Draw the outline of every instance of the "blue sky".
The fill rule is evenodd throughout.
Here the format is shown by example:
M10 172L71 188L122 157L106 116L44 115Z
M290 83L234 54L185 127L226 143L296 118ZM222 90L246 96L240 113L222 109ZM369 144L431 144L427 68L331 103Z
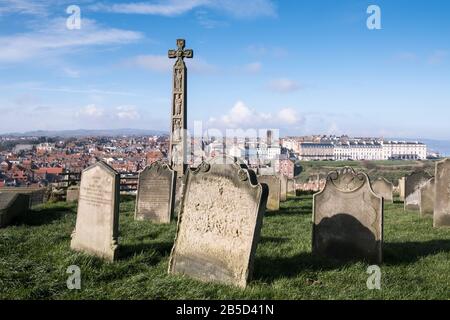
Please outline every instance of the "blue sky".
M315 1L225 0L108 1L86 0L0 0L0 132L37 130L134 128L169 130L171 62L167 57L167 50L174 48L176 38L186 38L187 47L194 49L194 59L188 62L189 73L188 96L188 122L191 129L194 121L202 121L204 128L279 128L282 135L325 134L341 134L415 138L450 139L450 2L445 0L414 1L400 0L321 0ZM369 30L366 25L368 5L379 5L381 12L381 30ZM66 7L77 4L81 10L81 30L68 30Z

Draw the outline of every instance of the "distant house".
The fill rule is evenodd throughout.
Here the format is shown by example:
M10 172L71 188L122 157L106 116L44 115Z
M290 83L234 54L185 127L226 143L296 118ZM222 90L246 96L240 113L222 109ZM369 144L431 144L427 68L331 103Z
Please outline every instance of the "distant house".
M157 161L164 159L164 155L161 151L157 150L154 150L147 153L146 158L147 165L149 165Z
M279 161L279 172L284 175L290 179L291 179L300 174L301 169L300 166L299 166L294 163L296 162L291 159L283 159Z

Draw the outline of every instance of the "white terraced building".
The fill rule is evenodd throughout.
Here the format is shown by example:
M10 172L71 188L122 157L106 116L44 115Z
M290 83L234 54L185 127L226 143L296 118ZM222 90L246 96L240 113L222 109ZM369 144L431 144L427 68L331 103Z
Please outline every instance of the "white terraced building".
M425 144L418 142L390 141L383 141L383 159L395 159L418 160L425 160L427 156L427 147Z
M425 144L418 142L392 141L371 140L352 140L345 142L312 143L310 142L300 143L299 159L304 160L389 160L394 159L409 160L425 160L427 155L427 147Z

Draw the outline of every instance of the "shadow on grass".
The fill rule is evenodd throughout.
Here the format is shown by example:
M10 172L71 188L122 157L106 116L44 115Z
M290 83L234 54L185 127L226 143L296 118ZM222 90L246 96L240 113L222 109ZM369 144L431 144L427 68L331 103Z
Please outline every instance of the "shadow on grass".
M268 243L284 243L290 241L290 239L285 237L270 237L262 236L260 239L259 243L261 244Z
M157 253L157 258L152 259L152 263L156 264L164 257L169 255L171 251L173 244L172 242L154 242L150 243L144 243L122 244L120 245L118 257L119 260L126 260L136 254L147 253L152 251Z
M404 242L384 243L383 248L384 264L391 265L404 264L408 264L413 263L419 260L424 257L437 254L441 252L450 252L450 240L429 240L431 241L419 242Z
M62 206L57 206L49 208L37 209L30 209L27 214L17 220L16 223L17 225L38 226L49 224L53 222L61 219L67 215L73 214L72 208L64 205L60 205Z
M270 216L276 216L303 215L310 215L312 212L312 203L309 203L305 204L305 199L301 200L297 198L298 199L290 199L285 202L282 203L279 210L275 211L267 211L265 212L265 216L269 217Z
M330 260L324 258L313 254L309 252L305 252L289 257L271 257L273 256L256 257L255 262L255 266L253 276L253 280L259 280L266 281L270 283L280 278L289 278L296 277L298 274L306 272L318 272L320 271L337 269L354 262L342 261L330 259Z
M308 252L304 252L290 257L277 257L267 256L255 258L254 276L254 280L259 280L271 282L280 278L287 278L296 277L299 273L316 272L337 269L354 264L359 261L370 262L362 260L346 260L328 259ZM383 247L384 265L394 265L415 263L422 258L442 252L450 252L450 240L430 240L432 241L419 242L385 243Z

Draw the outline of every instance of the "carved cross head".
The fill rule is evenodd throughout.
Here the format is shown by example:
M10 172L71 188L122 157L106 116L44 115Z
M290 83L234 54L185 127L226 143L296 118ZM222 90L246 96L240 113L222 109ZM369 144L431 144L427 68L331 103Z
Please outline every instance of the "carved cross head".
M182 60L185 58L193 58L193 50L189 49L185 49L185 40L183 39L177 39L177 50L169 50L168 53L168 57L171 58L177 58L179 61L180 59Z

